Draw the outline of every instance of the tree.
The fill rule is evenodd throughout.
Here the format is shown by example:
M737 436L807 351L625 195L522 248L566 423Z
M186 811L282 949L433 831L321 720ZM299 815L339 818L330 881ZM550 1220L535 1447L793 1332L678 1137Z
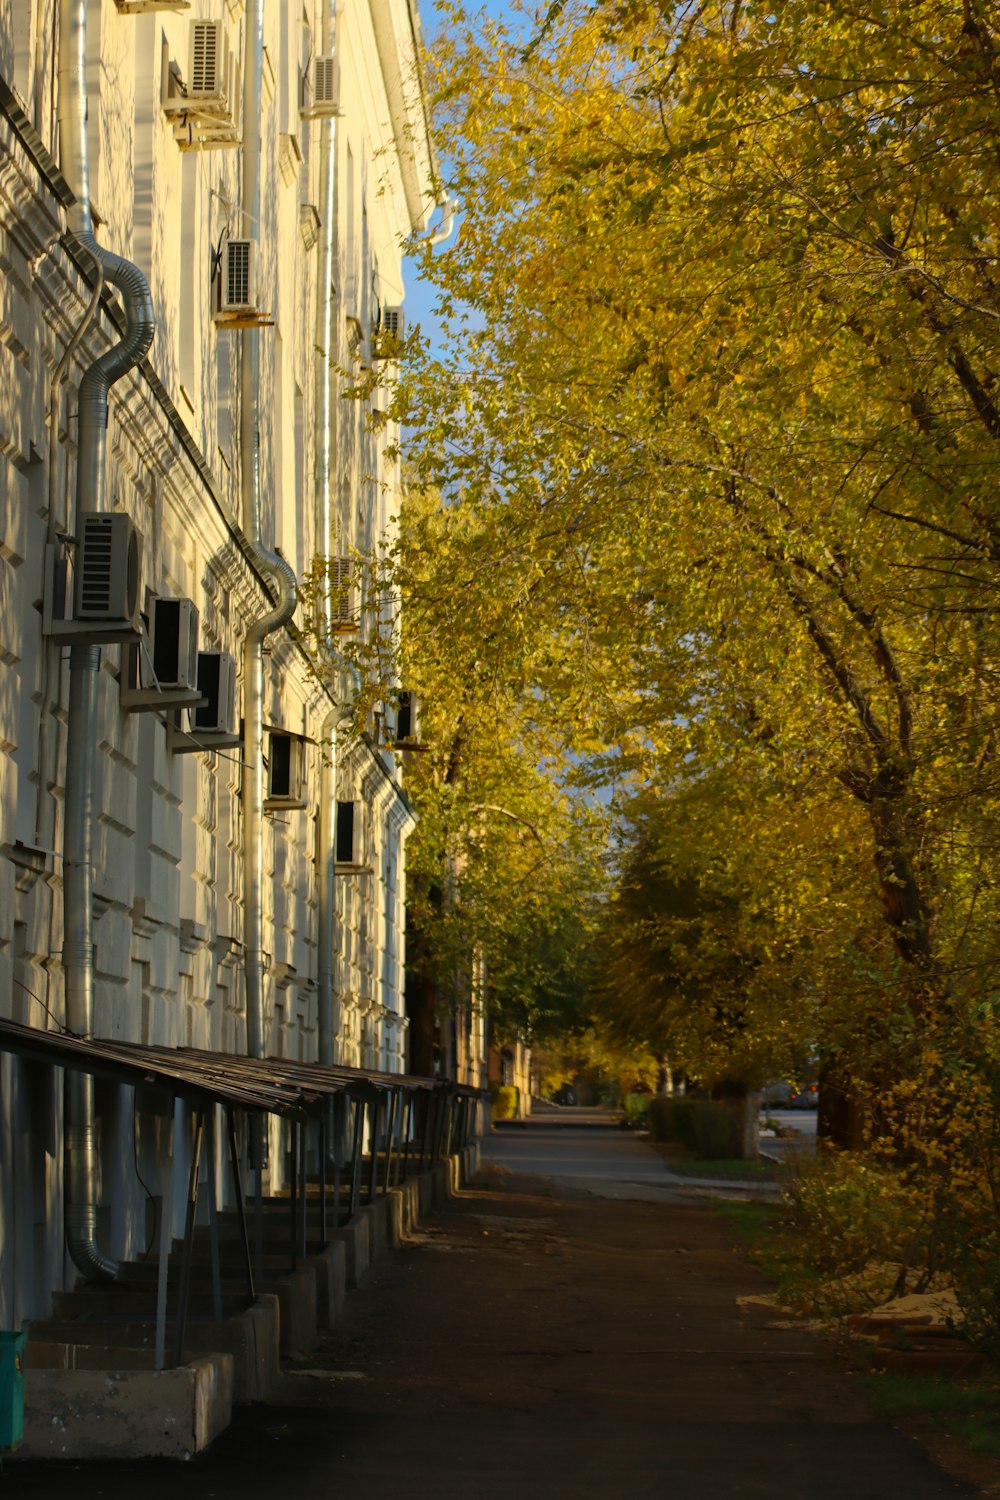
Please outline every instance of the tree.
M456 336L448 361L414 370L407 393L417 473L448 496L437 521L456 562L446 590L494 681L515 682L560 748L590 757L590 774L660 782L760 760L772 771L778 800L815 786L854 858L861 827L874 882L854 872L871 905L852 919L875 948L864 1011L902 1070L913 1069L929 1029L964 1014L996 985L997 806L993 775L997 642L989 608L997 583L996 518L991 499L1000 426L993 391L998 350L996 32L987 9L969 0L868 9L795 0L778 8L728 4L553 6L529 42L492 22L479 34L459 17L438 55L439 126L464 211L460 244L432 262ZM825 880L832 890L840 857L833 849Z

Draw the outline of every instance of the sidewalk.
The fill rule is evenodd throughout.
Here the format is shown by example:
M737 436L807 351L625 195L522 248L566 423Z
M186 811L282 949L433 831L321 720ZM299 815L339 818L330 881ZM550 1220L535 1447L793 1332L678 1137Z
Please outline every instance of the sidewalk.
M394 1500L612 1500L643 1496L695 1500L944 1500L976 1493L939 1473L917 1444L870 1417L863 1394L817 1335L786 1325L764 1307L740 1300L764 1289L736 1251L721 1220L709 1203L610 1201L577 1186L490 1173L350 1297L344 1321L302 1368L286 1373L274 1405L244 1409L209 1454L182 1469L164 1464L92 1466L71 1476L54 1465L7 1468L3 1499L64 1495L71 1482L82 1496L142 1494L143 1500L174 1500L180 1486L189 1500L292 1496L297 1500L378 1495Z

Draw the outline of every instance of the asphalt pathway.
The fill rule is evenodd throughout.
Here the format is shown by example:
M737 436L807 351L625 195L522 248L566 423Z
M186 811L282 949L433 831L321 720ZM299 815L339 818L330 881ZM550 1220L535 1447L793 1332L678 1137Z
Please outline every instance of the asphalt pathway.
M301 1367L289 1369L274 1403L239 1411L234 1426L194 1464L9 1465L1 1486L6 1497L139 1496L143 1500L260 1497L301 1500L378 1496L394 1500L616 1500L640 1496L704 1500L949 1500L976 1492L942 1475L916 1443L871 1417L863 1392L820 1337L780 1318L758 1298L766 1288L735 1249L715 1207L707 1202L610 1200L591 1190L601 1178L516 1176L488 1166L481 1179L351 1296L344 1321ZM611 1143L575 1130L582 1159L626 1161ZM532 1149L544 1157L551 1147L540 1127Z

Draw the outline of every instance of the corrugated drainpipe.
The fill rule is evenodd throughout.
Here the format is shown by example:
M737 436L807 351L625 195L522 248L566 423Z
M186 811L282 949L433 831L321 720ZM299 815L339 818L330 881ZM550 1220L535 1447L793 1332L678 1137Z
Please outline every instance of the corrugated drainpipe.
M154 330L153 309L147 282L137 267L97 245L91 220L86 132L87 100L85 78L87 0L60 0L59 93L58 111L62 171L77 200L68 213L69 228L102 268L104 279L120 289L126 313L126 335L87 369L79 389L76 511L106 509L105 460L109 388L139 362L151 346ZM93 880L94 772L100 647L74 644L71 649L67 737L63 859L64 949L66 1025L75 1036L90 1037L94 1023ZM97 1247L96 1158L93 1078L70 1070L66 1073L65 1204L67 1248L76 1266L87 1277L115 1278L119 1265Z
M259 330L253 326L241 332L240 441L243 514L256 564L274 592L275 605L250 625L244 641L244 707L245 733L242 801L244 842L244 931L247 1049L250 1058L262 1058L264 1045L263 868L263 707L264 685L263 643L267 637L290 620L297 602L296 575L287 561L263 546L259 448L259 385L260 363ZM259 239L261 219L260 165L261 153L261 100L263 53L263 0L247 0L243 104L243 214ZM260 1129L251 1131L251 1160L258 1173L264 1163Z

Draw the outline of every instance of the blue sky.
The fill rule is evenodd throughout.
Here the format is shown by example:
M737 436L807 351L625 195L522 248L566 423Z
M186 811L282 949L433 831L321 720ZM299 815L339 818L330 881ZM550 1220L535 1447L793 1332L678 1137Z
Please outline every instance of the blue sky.
M403 265L405 296L404 303L408 327L420 322L424 334L434 339L438 325L433 315L433 306L436 299L435 289L423 282L417 273L418 268L412 259L406 258ZM435 5L426 0L420 6L421 25L425 44L432 49L435 35L442 27L442 16ZM469 9L469 14L498 19L513 24L516 17L507 0L487 0L484 3ZM440 253L454 244L460 229L460 212L451 239L435 253ZM437 228L440 221L440 211L436 211L431 228ZM447 163L442 162L442 169L447 177Z

